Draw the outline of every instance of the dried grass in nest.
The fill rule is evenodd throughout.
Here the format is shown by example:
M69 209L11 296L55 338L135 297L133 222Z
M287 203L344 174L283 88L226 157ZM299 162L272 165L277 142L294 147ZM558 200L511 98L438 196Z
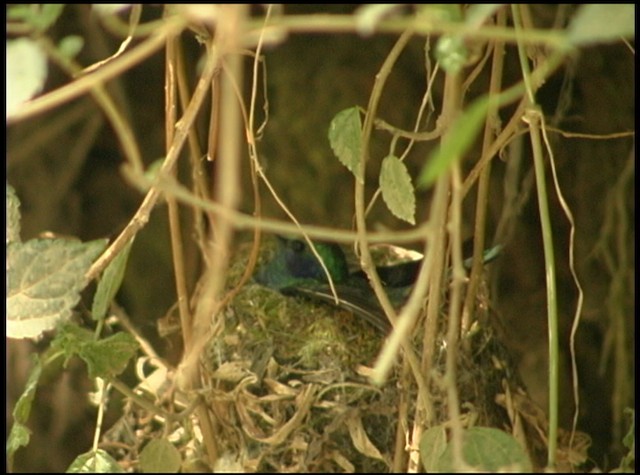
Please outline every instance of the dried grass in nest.
M395 443L397 389L393 381L381 388L371 385L358 369L360 365L371 365L383 340L380 334L347 312L329 306L289 297L254 284L247 284L236 297L226 316L227 325L224 335L210 345L206 359L211 384L215 389L208 398L217 419L225 429L228 452L240 455L244 469L262 471L388 471L388 459Z
M219 456L214 470L282 472L378 472L391 470L397 444L404 447L406 433L414 421L404 420L400 440L396 441L400 400L408 404L408 420L413 416L416 391L413 381L397 367L383 387L372 386L366 376L382 345L384 336L346 311L298 298L288 297L250 282L236 296L225 312L225 331L211 342L202 358L205 390L200 391L214 417ZM533 459L542 464L546 449L544 412L526 409L530 404L509 353L491 329L487 302L481 303L479 299L480 325L463 337L458 350L457 385L463 417L467 426L495 427L511 433L528 444ZM441 322L438 352L431 377L430 396L435 412L434 424L447 425L449 415L446 391L442 383L446 356L444 335L447 323ZM195 417L172 434L187 461L182 466L197 470L203 468L202 446ZM166 430L148 418L138 420L140 438L130 443L140 448L146 440ZM237 281L244 270L248 250L242 247L229 274L230 286ZM524 429L515 427L515 420L523 420ZM571 451L566 458L583 457Z

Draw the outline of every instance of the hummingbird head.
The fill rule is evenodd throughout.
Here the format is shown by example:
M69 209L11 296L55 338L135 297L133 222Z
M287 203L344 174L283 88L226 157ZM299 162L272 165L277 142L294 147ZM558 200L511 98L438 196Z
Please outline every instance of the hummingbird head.
M316 282L327 283L327 276L319 261L312 251L307 242L301 239L293 239L277 236L277 246L272 259L258 271L255 278L257 282L268 287L280 289L303 284ZM349 274L346 258L341 248L336 243L316 242L314 247L327 269L334 283L338 284L346 280Z

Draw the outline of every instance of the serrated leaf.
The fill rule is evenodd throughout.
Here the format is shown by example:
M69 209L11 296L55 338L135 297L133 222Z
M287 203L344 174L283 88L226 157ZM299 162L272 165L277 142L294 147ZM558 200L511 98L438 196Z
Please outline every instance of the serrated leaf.
M140 454L139 460L140 468L144 473L176 473L180 468L182 461L180 453L171 443L164 439L153 439L144 448Z
M20 242L20 213L19 209L20 203L14 189L8 183L6 186L6 213L7 219L6 240L6 244L13 242Z
M112 261L105 270L98 284L92 306L92 316L94 320L101 320L106 314L108 307L118 291L121 285L125 272L128 259L132 245L134 239L131 239Z
M126 473L123 469L112 456L102 449L99 449L95 451L90 451L80 455L73 461L67 470L67 473Z
M6 117L9 117L18 111L23 103L30 99L42 90L47 76L47 61L46 56L37 43L27 38L23 38L6 42Z
M64 353L65 359L67 361L73 356L79 354L83 346L87 343L94 341L94 334L87 329L70 322L68 322L59 326L55 336L51 343L51 347L56 351L60 351Z
M364 183L362 171L359 165L361 154L361 139L362 127L360 114L357 108L353 107L342 111L337 114L331 122L328 134L331 147L334 153L343 165L349 169L360 183Z
M530 459L515 438L503 431L494 428L482 427L473 427L463 432L463 445L462 450L465 463L475 469L485 472L502 472L507 471L530 472L532 468ZM440 460L439 471L449 472L454 471L452 443L450 443Z
M589 4L581 6L567 29L569 41L576 46L582 46L592 44L618 41L622 38L633 38L635 34L635 4Z
M121 373L126 367L128 363L138 349L138 345L134 337L127 333L121 332L107 338L96 341L87 342L82 345L79 352L79 356L87 363L89 375L92 378L100 377L106 379L114 377Z
M415 193L410 176L404 163L398 158L392 155L384 158L381 169L379 180L383 198L390 211L397 217L412 224L415 224Z
M68 320L74 307L80 299L80 292L86 284L85 273L96 258L106 246L107 240L98 240L86 243L72 240L54 239L39 239L21 243L11 243L7 249L7 336L14 338L36 338L46 331L55 328L58 323Z

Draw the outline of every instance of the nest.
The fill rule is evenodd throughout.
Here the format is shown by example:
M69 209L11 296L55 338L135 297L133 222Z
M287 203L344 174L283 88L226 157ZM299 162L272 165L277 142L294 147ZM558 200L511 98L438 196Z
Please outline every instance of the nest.
M276 472L387 472L398 466L405 467L409 449L406 444L413 422L417 389L409 373L398 362L383 387L372 385L367 377L384 341L384 335L350 313L327 304L289 297L254 283L247 283L224 312L225 329L210 342L202 358L204 385L200 393L213 417L215 437L219 452L214 470ZM461 339L457 354L457 383L461 412L467 426L494 427L515 434L516 420L525 420L522 436L536 465L543 463L546 451L544 414L531 406L512 359L492 328L486 289L480 292L476 312L481 316L473 330ZM437 351L431 374L430 398L434 411L434 425L446 426L449 418L448 398L442 382L447 353L444 336L446 322L440 322ZM203 447L196 418L191 418L191 438L173 434L185 455L183 466L207 468L202 464ZM244 272L248 248L242 246L229 275L229 283L232 287ZM156 427L140 431L147 438L167 429L156 421ZM414 341L418 355L420 342Z

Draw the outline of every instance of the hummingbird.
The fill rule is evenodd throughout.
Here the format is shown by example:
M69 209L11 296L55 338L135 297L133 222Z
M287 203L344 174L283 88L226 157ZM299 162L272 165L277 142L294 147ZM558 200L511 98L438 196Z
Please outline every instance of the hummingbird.
M259 269L254 276L255 281L261 285L280 291L283 295L302 296L333 304L350 311L384 333L388 333L391 327L363 270L350 271L345 253L337 243L319 241L314 243L315 250L322 260L330 276L337 294L337 301L329 285L326 272L305 240L277 236L277 245L272 259ZM391 303L399 309L407 299L422 264L422 258L390 265L375 267ZM486 264L497 257L502 246L498 245L484 251L483 260ZM471 268L472 259L470 258L464 261L465 268Z

